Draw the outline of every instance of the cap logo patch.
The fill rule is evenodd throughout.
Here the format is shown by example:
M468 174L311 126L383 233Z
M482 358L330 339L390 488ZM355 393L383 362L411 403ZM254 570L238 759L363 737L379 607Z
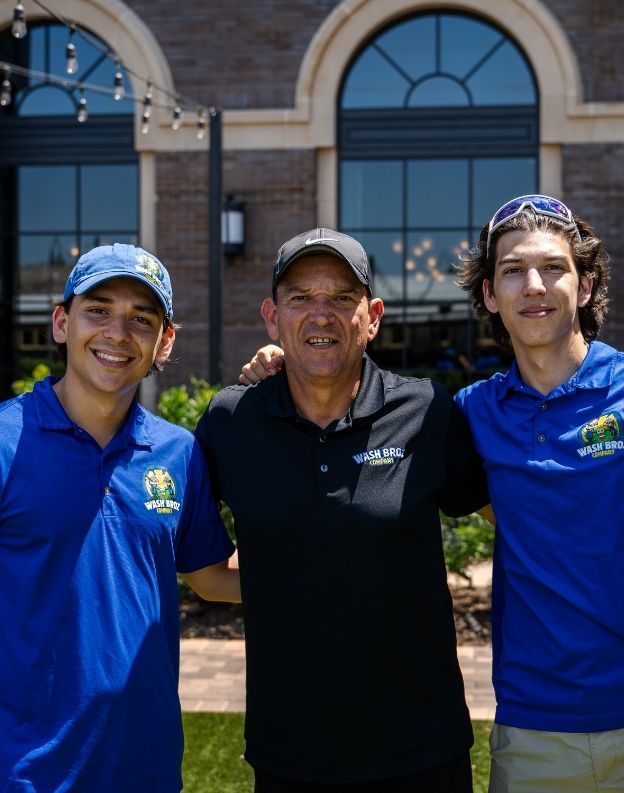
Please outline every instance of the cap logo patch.
M164 273L162 267L156 260L147 254L142 253L137 256L137 260L135 266L136 271L143 276L158 288L162 288L164 277Z
M588 456L595 458L614 455L616 450L624 449L624 442L621 438L622 434L620 424L621 420L616 413L609 413L600 416L583 425L578 432L577 439L583 445L576 449L580 457Z
M176 491L175 480L166 468L154 468L146 471L143 477L143 483L150 500L144 502L145 507L149 511L155 510L158 514L169 514L180 511L180 503L175 499Z

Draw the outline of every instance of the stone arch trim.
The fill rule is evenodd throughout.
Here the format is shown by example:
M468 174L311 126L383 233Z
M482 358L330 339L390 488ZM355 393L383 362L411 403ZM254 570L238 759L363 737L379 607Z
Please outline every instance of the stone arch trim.
M535 73L542 107L542 139L556 139L566 117L582 108L580 73L574 53L559 23L545 6L536 0L455 0L442 7L427 0L396 0L391 6L384 0L345 0L334 9L314 36L302 62L296 90L296 108L308 116L313 129L312 137L319 146L333 145L337 103L341 83L350 59L357 50L381 28L414 12L461 11L470 13L495 25L515 40L524 52Z

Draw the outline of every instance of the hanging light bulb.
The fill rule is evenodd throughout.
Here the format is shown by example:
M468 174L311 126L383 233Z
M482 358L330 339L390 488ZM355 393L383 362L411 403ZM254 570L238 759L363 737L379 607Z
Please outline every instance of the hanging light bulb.
M72 41L73 31L72 29L70 32L70 38L66 47L66 72L71 75L77 73L79 66L76 48Z
M81 90L81 95L78 104L78 109L76 118L78 122L83 123L88 119L88 111L87 100L84 94L83 88Z
M116 68L114 76L114 99L118 101L124 98L125 90L123 76L120 69L120 64L118 60L116 60Z
M27 28L25 20L25 13L23 4L18 0L14 10L13 22L11 31L13 36L18 39L26 37L27 32Z
M146 134L149 132L150 116L149 112L144 112L142 118L142 123L141 130L142 134Z
M179 130L181 125L181 109L177 101L173 110L172 121L172 130L175 131Z
M148 80L146 88L146 92L143 101L143 108L142 125L141 130L142 134L147 134L149 131L149 126L151 114L152 102L152 83Z
M5 107L11 104L12 98L12 86L9 79L10 71L6 66L3 70L3 78L0 87L0 106Z
M197 129L196 136L198 140L202 140L205 136L206 130L206 119L205 110L201 109L198 116L197 125Z

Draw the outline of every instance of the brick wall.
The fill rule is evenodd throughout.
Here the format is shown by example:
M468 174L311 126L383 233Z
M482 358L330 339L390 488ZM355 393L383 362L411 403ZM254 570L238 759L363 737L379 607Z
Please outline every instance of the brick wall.
M223 189L246 203L246 254L224 263L222 282L222 377L224 383L235 382L241 365L267 339L259 312L260 303L270 292L272 266L279 246L291 236L314 226L314 155L312 151L293 150L225 153L223 166ZM170 364L158 383L162 387L184 382L190 374L207 377L209 362L208 324L208 159L198 158L196 154L159 154L157 161L157 252L170 271L173 280L175 319L183 326L176 341L175 354L178 363Z
M578 214L592 223L610 255L612 276L610 286L611 303L606 325L600 338L619 348L624 348L624 275L621 270L624 257L624 242L621 231L624 214L624 144L584 144L565 146L563 150L563 190L565 199Z
M227 109L285 107L293 106L296 81L302 58L314 34L338 0L209 0L186 0L182 2L167 0L126 0L155 35L169 63L177 91L206 105L219 105Z
M622 78L624 71L624 20L621 0L543 0L558 20L566 32L576 56L580 68L583 91L582 101L624 101L624 82Z

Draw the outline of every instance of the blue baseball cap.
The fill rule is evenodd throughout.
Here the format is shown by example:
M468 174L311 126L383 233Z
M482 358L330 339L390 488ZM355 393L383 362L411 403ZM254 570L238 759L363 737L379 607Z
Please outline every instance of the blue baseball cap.
M171 319L173 311L172 306L172 290L169 275L166 269L154 255L140 248L128 244L114 243L116 244L96 247L81 256L69 276L64 289L64 300L68 300L71 296L84 294L100 283L113 278L127 277L136 279L146 284L156 295L163 307L166 319Z

